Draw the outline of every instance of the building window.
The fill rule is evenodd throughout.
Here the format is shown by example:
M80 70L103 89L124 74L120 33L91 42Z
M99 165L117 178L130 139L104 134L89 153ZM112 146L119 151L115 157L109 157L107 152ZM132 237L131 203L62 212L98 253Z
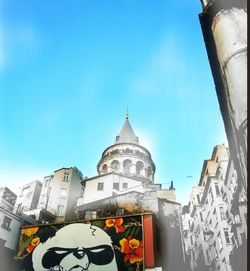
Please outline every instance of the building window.
M128 183L123 183L122 186L123 189L127 189L128 187Z
M234 236L231 237L231 241L234 249L235 247L236 249L237 244Z
M219 196L220 196L220 192L218 184L215 184L216 195Z
M85 219L89 220L92 219L96 219L97 217L97 211L89 210L88 209L85 213Z
M213 202L214 198L213 196L212 189L210 187L209 193L211 198L211 202Z
M2 222L1 227L9 231L12 229L10 229L11 219L9 217L5 216L4 217L4 218Z
M119 183L113 183L113 189L119 190Z
M57 215L59 216L63 216L63 214L64 206L62 205L58 205L57 210Z
M223 206L219 206L219 207L220 212L221 220L226 220L226 215L224 209L224 207Z
M217 237L218 244L219 248L219 250L222 250L223 249L223 245L222 240L220 234L218 234Z
M16 213L19 214L21 213L23 208L22 207L22 203L21 203L17 205L17 208Z
M229 231L228 228L224 228L224 232L225 238L227 244L231 244L230 243Z
M119 216L124 215L124 209L122 208L118 208L116 212L116 216L117 215Z
M203 221L202 213L200 211L200 217L202 223Z
M66 173L65 171L63 181L66 182L70 181L69 180L69 173Z
M67 189L63 188L61 188L61 190L60 195L64 197L67 196Z
M193 244L193 239L191 235L190 240L192 246Z
M104 189L104 183L103 182L99 182L97 185L97 190L99 191L103 191Z

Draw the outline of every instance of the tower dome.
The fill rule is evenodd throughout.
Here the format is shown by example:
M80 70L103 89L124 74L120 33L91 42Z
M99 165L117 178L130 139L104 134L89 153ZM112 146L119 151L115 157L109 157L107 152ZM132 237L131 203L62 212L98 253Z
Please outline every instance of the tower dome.
M117 136L114 144L105 149L99 162L97 166L97 170L99 175L100 175L112 172L123 175L130 176L134 178L138 178L146 180L150 183L153 183L154 179L155 169L155 165L152 159L149 151L144 147L139 144L139 138L135 134L128 119L128 113L126 113L126 118L118 136Z

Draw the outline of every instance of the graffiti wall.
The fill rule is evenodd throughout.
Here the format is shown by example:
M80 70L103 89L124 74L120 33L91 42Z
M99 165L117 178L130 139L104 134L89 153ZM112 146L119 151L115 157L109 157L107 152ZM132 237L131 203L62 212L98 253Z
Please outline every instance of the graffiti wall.
M144 250L142 216L130 216L128 217L121 217L109 219L96 220L88 223L75 223L64 225L51 225L36 227L22 228L20 236L17 255L15 260L19 270L32 271L87 271L139 271L143 270L144 262L144 257L143 252Z

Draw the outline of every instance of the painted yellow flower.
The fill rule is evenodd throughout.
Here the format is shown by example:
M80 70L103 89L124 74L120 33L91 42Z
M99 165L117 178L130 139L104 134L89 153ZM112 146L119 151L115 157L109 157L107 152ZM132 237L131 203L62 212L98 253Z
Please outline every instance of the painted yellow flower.
M32 227L28 228L25 228L21 230L21 234L23 235L23 234L29 237L35 234L36 234L37 230L38 232L39 227Z
M143 259L143 242L136 239L134 239L130 236L131 237L121 239L119 243L120 243L121 247L121 252L125 254L124 261L125 262L129 261L132 265L133 264L136 262L141 262Z
M124 232L125 228L124 230L124 227L121 226L123 222L123 219L121 218L117 218L115 219L107 219L106 222L106 226L109 227L115 227L116 231L116 233L123 232Z

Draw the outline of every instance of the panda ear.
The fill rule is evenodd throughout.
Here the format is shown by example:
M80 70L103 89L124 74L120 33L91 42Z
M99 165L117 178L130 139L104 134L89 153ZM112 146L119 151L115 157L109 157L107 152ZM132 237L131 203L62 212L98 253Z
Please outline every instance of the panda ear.
M40 241L41 243L45 243L48 239L54 236L55 236L55 235L57 231L57 229L53 226L49 226L51 227L43 227L41 230L40 235L39 233Z

